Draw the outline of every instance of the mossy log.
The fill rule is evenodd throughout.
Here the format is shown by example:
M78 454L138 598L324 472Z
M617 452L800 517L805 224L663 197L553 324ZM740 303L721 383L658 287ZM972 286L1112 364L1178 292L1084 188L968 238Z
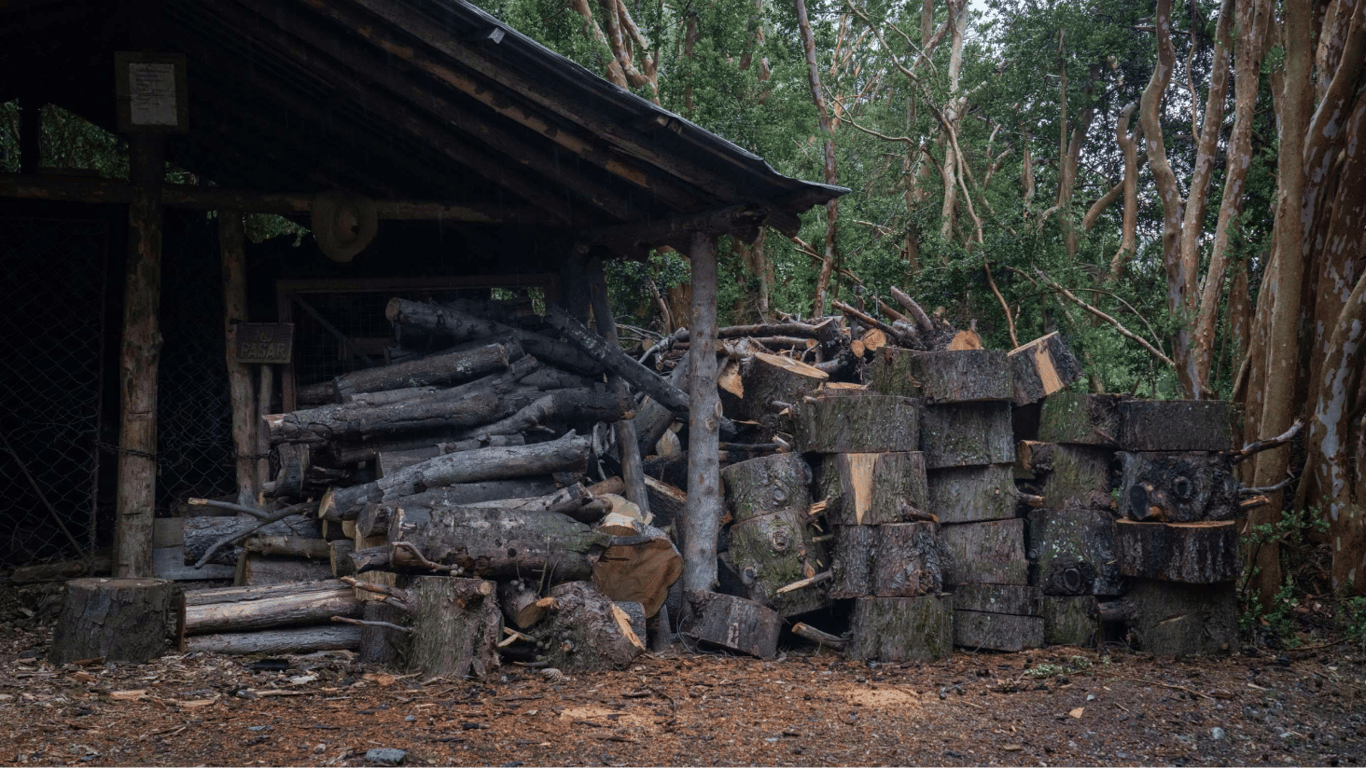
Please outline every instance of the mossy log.
M1229 454L1184 452L1164 452L1142 453L1119 452L1119 458L1122 471L1120 503L1123 513L1131 519L1143 522L1194 522L1204 520L1226 520L1236 517L1239 485Z
M809 485L812 479L812 470L800 454L786 453L751 459L725 467L721 473L727 505L735 522L740 522L777 511L795 509L805 512L811 505Z
M1119 440L1123 450L1137 452L1162 451L1228 451L1235 447L1235 435L1240 433L1238 408L1231 403L1214 400L1131 400L1119 404L1120 427Z
M1014 396L1014 381L1012 368L1006 352L1000 350L966 349L914 353L907 362L910 375L919 383L922 397L927 404L959 403L989 401L1012 401Z
M1046 398L1041 409L1038 440L1045 442L1092 445L1117 448L1120 430L1120 420L1118 406L1122 399L1120 395L1099 395L1060 391Z
M906 452L920 450L919 403L911 398L861 393L857 395L829 396L808 399L796 405L794 423L796 444L799 451L817 453L863 453Z
M173 582L158 579L102 578L84 578L68 581L61 612L54 627L48 661L55 666L86 659L101 658L109 662L141 664L161 655L167 648L173 589Z
M952 597L948 595L925 595L917 597L863 597L856 600L850 622L851 636L845 652L848 658L886 662L931 661L946 657L951 653L953 642L953 620Z
M577 581L561 584L551 589L548 595L554 602L536 633L549 640L548 647L541 652L539 660L566 672L584 672L626 668L645 648L643 641L635 632L629 615L590 583Z
M483 580L442 576L422 576L414 579L407 592L406 602L411 613L411 649L408 660L409 668L427 678L439 676L460 679L470 676L482 679L487 677L499 666L500 659L495 646L502 640L502 614L498 606L495 583Z
M1043 595L1039 588L1031 586L976 584L963 584L953 587L954 610L1032 616L1040 616L1042 611Z
M496 578L528 577L540 579L543 575L556 581L589 579L592 575L593 563L612 541L612 537L563 515L543 512L518 512L495 508L453 507L428 508L404 506L391 513L389 532L390 563L392 567L425 570L423 559L446 566L459 566L467 574Z
M1014 376L1014 403L1019 406L1038 402L1083 377L1084 371L1068 346L1056 331L1019 347L1009 353L1009 357Z
M974 403L929 405L923 408L920 427L920 448L925 454L926 469L938 469L948 467L1014 463L1015 451L1010 402L981 402Z
M1131 640L1138 649L1160 655L1212 655L1233 653L1238 649L1238 613L1237 584L1232 582L1209 585L1196 585L1140 579L1134 579L1123 602Z
M367 369L339 376L334 381L334 388L339 398L360 393L385 391L403 388L436 385L451 385L473 380L494 372L504 370L514 361L523 356L520 346L513 341L498 343L476 343L426 357L393 365Z
M679 632L692 641L766 659L775 658L783 620L777 612L756 602L735 596L697 590L685 590L684 595L688 607Z
M1025 556L1024 519L1005 520L941 526L940 537L949 555L949 565L945 575L945 584L1003 584L1028 585L1028 563Z
M818 553L807 521L808 515L804 509L788 509L747 519L731 525L729 553L745 590L744 596L773 609L783 616L791 616L817 609L829 604L829 598L822 583L784 593L778 591L785 586L814 576L817 572Z
M891 523L877 526L877 544L872 556L870 572L874 597L914 597L927 594L937 594L943 590L946 554L937 534L936 525L930 522Z
M1044 643L1044 621L1043 617L961 610L955 610L953 618L954 646L976 650L982 649L1012 652L1042 647Z
M1042 611L1044 622L1044 643L1050 645L1068 645L1082 647L1094 647L1099 636L1100 626L1099 609L1096 597L1090 595L1074 596L1047 595L1043 598Z
M934 507L928 506L926 473L923 454L919 452L900 452L896 453L859 453L826 455L821 462L817 482L827 503L825 511L828 520L835 525L870 525L908 521L927 511L937 511Z
M918 351L892 346L884 346L874 352L867 370L868 381L871 389L882 394L918 398L922 395L919 381L912 374L911 364Z
M941 524L953 524L1014 518L1016 514L1019 498L1014 481L1013 465L1007 463L976 466L935 469L926 471L928 496L924 509L936 515Z
M727 413L732 418L760 421L798 402L829 379L829 374L792 358L762 353L756 353L740 361L739 378L742 388L739 393L722 390L721 397Z
M1235 520L1188 523L1141 523L1120 519L1114 524L1119 569L1125 576L1193 584L1211 584L1236 580L1241 572L1242 559L1239 546L1239 537Z
M1112 493L1115 484L1112 466L1115 462L1115 453L1108 448L1086 445L1056 444L1048 452L1048 471L1043 482L1044 505L1051 508L1078 507L1108 510L1115 508Z
M1032 510L1028 517L1028 553L1034 575L1032 581L1050 595L1077 595L1090 594L1108 596L1124 594L1125 582L1119 568L1113 517L1108 511L1082 508Z

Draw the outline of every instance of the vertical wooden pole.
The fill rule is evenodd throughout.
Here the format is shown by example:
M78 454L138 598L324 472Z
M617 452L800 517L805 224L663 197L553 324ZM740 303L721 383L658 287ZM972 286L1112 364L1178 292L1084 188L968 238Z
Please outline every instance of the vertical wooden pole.
M218 216L224 299L224 317L226 342L226 356L232 416L232 429L239 504L255 506L258 488L254 455L257 451L254 427L257 417L250 367L236 362L235 350L238 324L247 320L244 233L243 214L239 211L219 211Z
M626 498L638 506L643 517L649 514L648 500L640 451L635 423L633 418L615 421L614 428L621 466L622 478L626 487ZM601 257L593 256L587 263L587 280L590 296L590 301L597 331L609 345L616 347L620 345L616 325L610 306ZM612 374L609 378L608 384L612 391L624 395L628 394L626 382L618 375Z
M692 235L689 252L692 268L692 288L690 334L691 369L689 379L688 499L681 528L684 563L682 585L684 590L713 590L717 583L717 556L718 534L723 506L719 469L719 420L722 412L717 386L717 365L714 351L717 335L717 260L715 235L698 232Z
M586 325L589 319L590 299L586 276L587 263L585 254L577 244L567 250L560 268L559 279L558 301L568 314Z
M269 364L261 364L260 369L260 376L257 400L257 417L253 423L256 440L256 449L257 459L256 470L257 490L259 491L264 483L271 479L270 470L270 462L267 456L270 447L268 430L264 427L263 418L271 412L274 389L274 367Z
M157 373L162 340L158 322L161 276L162 227L161 184L164 178L164 146L159 135L134 135L129 137L131 192L123 332L120 364L121 421L115 547L115 576L121 578L151 577L156 483L156 459Z
M41 103L31 97L21 97L19 101L20 111L20 173L26 175L36 175L39 171L41 160Z

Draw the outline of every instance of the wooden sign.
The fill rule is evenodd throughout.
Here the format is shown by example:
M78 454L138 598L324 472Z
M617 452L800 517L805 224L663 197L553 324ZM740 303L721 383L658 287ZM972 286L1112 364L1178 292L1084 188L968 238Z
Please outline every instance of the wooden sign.
M188 133L188 106L185 56L178 54L115 52L115 78L118 130L123 133Z
M239 323L236 327L236 335L234 349L234 356L237 363L291 364L293 328L293 323Z

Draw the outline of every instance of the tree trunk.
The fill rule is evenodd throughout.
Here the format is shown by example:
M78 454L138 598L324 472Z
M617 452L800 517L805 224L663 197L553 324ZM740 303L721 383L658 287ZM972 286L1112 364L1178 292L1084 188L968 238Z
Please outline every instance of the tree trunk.
M454 385L474 380L505 369L523 354L520 346L514 341L486 344L473 344L412 361L354 372L336 378L334 385L339 398L362 393L435 385Z
M810 468L799 454L785 453L751 459L728 466L721 473L727 506L735 522L741 522L766 514L783 510L798 510L805 514L811 504L809 486L813 478Z
M871 525L909 521L938 508L929 505L924 455L918 452L871 454L834 454L823 457L817 481L827 503L825 511L828 520L835 525Z
M1109 511L1081 508L1032 510L1028 518L1028 553L1035 576L1032 580L1048 595L1077 595L1092 594L1105 596L1122 595L1125 589L1125 582L1119 568L1113 516Z
M86 578L67 581L65 601L54 629L48 661L57 666L80 660L102 658L105 662L141 664L161 655L167 648L167 633L173 587L171 582L158 579L102 578Z
M1236 521L1167 524L1163 523L1138 523L1127 520L1115 521L1115 531L1119 570L1125 576L1193 584L1210 584L1236 580L1241 571L1241 555Z
M946 657L951 653L953 633L952 597L947 595L926 595L918 597L862 597L854 601L854 610L850 621L851 637L845 653L851 658L884 662L926 662Z
M497 602L494 583L477 579L436 576L416 577L407 592L411 617L411 649L408 661L409 668L419 672L424 678L447 677L457 680L472 676L481 680L490 676L501 663L495 646L502 640L502 615Z
M920 429L920 441L927 469L1009 463L1013 463L1015 459L1011 406L1007 401L957 404L928 405L923 408Z
M834 185L838 183L834 137L834 126L828 113L822 89L814 38L804 0L795 0L796 14L807 66L808 83L812 100L818 114L819 131L824 135L824 179L827 184ZM824 315L829 284L837 257L838 199L831 199L826 205L826 224L825 251L817 279L812 316L819 317Z
M587 582L575 581L560 585L550 590L549 596L555 601L547 620L537 634L553 639L542 655L540 659L565 672L586 672L625 668L646 648L631 626L630 616Z
M1014 481L1013 464L994 464L990 465L927 470L927 500L921 508L935 515L941 524L952 524L1014 518L1018 504L1018 494Z
M909 398L864 393L852 396L826 396L795 404L794 422L796 446L801 452L824 453L861 453L910 452L920 450L920 414L917 401Z
M689 414L688 487L688 508L680 529L684 561L683 590L711 590L717 584L717 537L724 508L719 465L719 421L722 415L717 387L716 358L710 352L691 356L691 370L688 382ZM715 348L717 290L718 286L716 236L696 231L690 242L692 277L691 329L694 349L709 351Z
M1120 452L1119 456L1123 474L1120 486L1120 502L1123 513L1134 520L1144 522L1194 522L1204 520L1228 520L1238 515L1238 483L1228 454L1206 453L1132 453Z
M274 585L267 587L232 587L220 590L198 590L181 597L182 632L186 635L251 631L293 625L327 623L333 616L358 617L361 612L361 604L355 597L351 587L336 581L320 581Z
M778 613L755 602L738 597L701 590L688 590L684 593L688 608L679 632L690 640L765 659L773 659L777 654L777 646L783 622Z
M273 656L285 654L300 654L326 650L356 650L360 648L362 631L360 627L339 625L335 626L317 626L243 633L206 634L186 638L182 652L189 653L215 653L231 655L250 655Z
M1024 521L1016 519L942 526L940 532L941 540L949 555L945 578L945 584L965 584L969 583L1026 585L1028 581L1028 565L1024 549Z

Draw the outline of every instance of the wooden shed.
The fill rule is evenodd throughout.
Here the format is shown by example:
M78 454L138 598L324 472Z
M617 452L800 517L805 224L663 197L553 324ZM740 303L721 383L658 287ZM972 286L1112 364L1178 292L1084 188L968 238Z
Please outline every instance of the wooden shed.
M157 369L182 349L206 347L221 356L239 321L328 322L306 298L311 293L454 290L472 286L536 287L577 317L587 318L590 279L601 276L601 258L638 258L665 244L689 255L693 266L691 320L693 344L715 334L717 236L754 237L764 225L795 234L799 214L848 190L784 177L763 159L597 76L462 0L19 0L0 5L0 103L18 99L21 118L20 174L0 175L0 222L20 221L29 231L74 233L91 221L104 258L87 267L51 259L51 251L25 251L0 232L0 257L11 275L26 270L44 290L75 275L108 270L109 322L82 330L56 321L68 338L90 335L109 342L77 349L70 358L93 372L94 427L71 441L106 461L105 483L116 496L115 575L149 575L153 522L168 455L158 442L158 425L168 414ZM128 179L41 168L40 112L52 104L127 138ZM343 222L342 239L378 219L375 239L348 264L325 259L312 237L297 248L243 245L242 213L275 213L309 225L314 208L336 198L363 220ZM270 393L279 381L254 382L248 369L227 359L210 388L231 389L235 421L216 413L217 443L239 486L255 476L252 392ZM694 505L719 505L714 359L691 370L691 467ZM83 519L62 504L87 503L83 489L70 502L43 496L41 482L15 479L15 487L62 524ZM77 548L93 546L101 473L97 466L60 482L89 489L89 537L65 534ZM35 349L5 361L21 371L45 353ZM210 306L218 316L196 327L183 318ZM17 448L7 457L29 469L42 461ZM285 371L284 400L291 403L296 378ZM14 418L0 422L9 431L32 427ZM193 183L169 182L168 167ZM39 380L29 399L47 396Z

